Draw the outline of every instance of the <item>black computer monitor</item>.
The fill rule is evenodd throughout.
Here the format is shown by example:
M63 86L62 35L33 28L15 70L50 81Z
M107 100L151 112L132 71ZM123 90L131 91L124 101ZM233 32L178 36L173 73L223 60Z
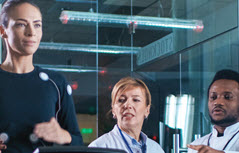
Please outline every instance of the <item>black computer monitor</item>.
M100 148L89 148L85 146L54 146L50 147L40 147L36 149L33 153L127 153L126 151L117 149Z

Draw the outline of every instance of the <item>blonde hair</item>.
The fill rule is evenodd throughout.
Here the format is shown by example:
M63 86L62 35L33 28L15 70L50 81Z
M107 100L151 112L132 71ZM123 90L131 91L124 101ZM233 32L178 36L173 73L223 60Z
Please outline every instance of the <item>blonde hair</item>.
M112 91L111 96L112 101L111 103L111 107L115 104L117 95L121 93L122 93L128 89L132 87L139 87L143 89L144 89L145 95L144 95L146 98L146 106L151 105L151 96L150 92L148 88L144 82L142 80L130 77L127 77L120 79L115 85Z

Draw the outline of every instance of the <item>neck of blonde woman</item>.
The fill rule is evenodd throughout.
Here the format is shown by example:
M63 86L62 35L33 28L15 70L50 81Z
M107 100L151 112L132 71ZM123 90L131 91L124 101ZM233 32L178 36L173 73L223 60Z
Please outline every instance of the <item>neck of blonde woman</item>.
M129 127L126 128L119 126L120 129L126 133L139 142L140 140L140 135L142 127L141 127L127 128Z

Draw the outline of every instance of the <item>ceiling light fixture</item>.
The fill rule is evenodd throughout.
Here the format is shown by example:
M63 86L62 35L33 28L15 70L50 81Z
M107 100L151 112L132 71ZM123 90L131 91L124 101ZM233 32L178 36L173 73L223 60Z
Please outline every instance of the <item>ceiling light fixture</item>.
M68 51L84 52L91 53L97 53L114 54L131 54L131 53L135 54L142 48L140 47L132 47L120 46L102 45L97 45L99 46L92 44L81 44L63 43L57 43L45 42L41 42L39 46L39 49L48 50Z
M89 0L56 0L54 1L61 2L65 2L78 3L96 3L96 1L91 0L93 1Z
M84 67L80 66L64 65L55 65L39 64L35 64L35 65L45 69L56 71L65 72L78 73L82 73L97 72L101 73L101 71L106 71L104 70L96 70L96 68L94 67Z
M148 28L152 29L157 28L173 28L190 29L194 30L198 32L200 32L204 29L203 22L200 20L186 20L180 19L166 18L158 17L138 16L123 15L109 14L97 13L89 12L69 11L63 10L60 16L60 19L63 24L93 24L97 23L97 22L103 26L111 26L115 25L116 26L128 26L133 24L135 28L145 29Z

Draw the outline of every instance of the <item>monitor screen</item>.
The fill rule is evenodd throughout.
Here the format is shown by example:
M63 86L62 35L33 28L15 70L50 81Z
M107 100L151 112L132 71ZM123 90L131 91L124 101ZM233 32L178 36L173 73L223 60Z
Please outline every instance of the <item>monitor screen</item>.
M127 153L126 151L122 150L115 149L101 148L89 148L85 146L53 146L51 147L40 147L36 149L33 153Z

